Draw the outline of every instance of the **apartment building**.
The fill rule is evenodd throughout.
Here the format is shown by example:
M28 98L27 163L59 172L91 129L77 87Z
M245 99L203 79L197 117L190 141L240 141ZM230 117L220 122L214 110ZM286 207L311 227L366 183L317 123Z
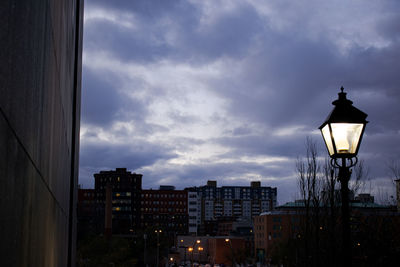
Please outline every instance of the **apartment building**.
M245 218L250 218L258 215L262 212L266 212L272 210L276 206L277 192L277 188L266 187L262 187L260 182L251 182L251 186L227 186L217 187L217 181L208 181L206 186L194 187L186 189L198 193L198 203L201 203L200 209L200 222L217 220L222 217Z
M201 208L201 203L199 202L198 193L195 191L188 191L188 230L189 234L197 235L198 229L198 225L200 224Z

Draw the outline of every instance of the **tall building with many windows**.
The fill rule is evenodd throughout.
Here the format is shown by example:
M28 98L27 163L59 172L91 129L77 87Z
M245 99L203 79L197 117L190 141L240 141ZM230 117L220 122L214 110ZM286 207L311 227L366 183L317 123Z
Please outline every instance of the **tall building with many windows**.
M217 181L208 181L206 186L187 188L186 190L194 192L197 192L198 197L197 202L200 203L200 222L217 220L224 217L239 218L251 218L258 215L262 212L273 210L277 202L277 188L265 187L261 186L261 182L251 182L251 186L227 186L217 187Z
M118 168L114 171L101 171L98 173L94 174L95 182L95 192L97 201L100 202L101 209L99 213L99 217L104 218L105 216L106 192L107 187L111 187L112 203L112 232L115 234L126 234L130 233L135 229L140 226L141 218L140 197L142 182L142 175L140 174L132 173L126 170L126 168Z
M188 230L189 234L192 234L197 235L198 229L198 225L202 222L200 221L201 211L201 203L199 200L198 192L194 191L188 190Z

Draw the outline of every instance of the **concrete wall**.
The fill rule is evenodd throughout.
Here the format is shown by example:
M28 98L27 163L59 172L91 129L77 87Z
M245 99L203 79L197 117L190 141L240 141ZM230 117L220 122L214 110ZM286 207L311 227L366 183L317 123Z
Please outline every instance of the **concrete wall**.
M75 205L78 165L80 101L81 55L83 0L1 0L0 5L0 254L0 266L74 266L75 242L74 238L75 212Z

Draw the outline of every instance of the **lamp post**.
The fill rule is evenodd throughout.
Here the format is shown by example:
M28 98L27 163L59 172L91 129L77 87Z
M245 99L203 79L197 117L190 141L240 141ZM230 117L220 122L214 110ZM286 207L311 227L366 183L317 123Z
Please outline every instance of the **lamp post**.
M198 249L198 260L201 264L202 260L202 255L201 254L204 249L203 247L199 246Z
M186 267L186 250L190 247L184 246L179 246L179 248L183 248L184 250L184 267Z
M156 266L158 267L159 265L159 245L160 247L159 238L159 234L163 232L162 231L161 229L157 229L159 230L155 230L155 232L157 235L157 249L156 262Z
M350 217L349 212L349 190L348 185L351 174L350 168L354 166L357 162L357 155L363 134L367 123L366 119L367 115L352 105L353 102L347 99L343 86L340 91L338 99L331 103L335 106L326 120L319 128L320 129L330 156L332 167L339 169L338 179L341 184L341 195L342 201L341 205L342 219L342 232L343 266L351 266L351 251L350 234L351 236L349 221Z
M187 246L181 245L180 247L179 245L179 248L183 248L184 250L184 267L185 267L187 266L186 261L186 257L187 253L186 251L190 248ZM180 241L182 245L184 243L184 240L182 239Z
M201 242L201 240L196 240L193 244L193 246L188 248L188 251L191 252L191 267L193 264L193 260L195 249L196 244L200 244Z
M145 232L143 236L144 240L144 263L145 267L149 266L147 264L147 256L146 258L147 254L147 235Z
M235 266L236 265L235 261L235 257L232 245L231 239L227 238L225 240L226 243L229 243L230 248L231 252L232 260L232 266Z

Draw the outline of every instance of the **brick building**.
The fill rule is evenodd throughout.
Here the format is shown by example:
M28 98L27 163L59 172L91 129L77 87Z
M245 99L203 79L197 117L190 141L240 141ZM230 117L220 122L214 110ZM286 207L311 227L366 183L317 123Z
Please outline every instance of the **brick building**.
M141 214L141 228L154 227L158 227L167 233L182 234L188 234L188 192L184 190L177 190L172 186L160 186L160 190L141 190L141 209L140 207Z
M263 258L270 257L271 252L275 245L286 241L291 237L295 237L299 232L299 219L300 214L296 211L274 211L272 212L263 213L258 216L254 217L254 244L255 252L260 262L263 262Z
M256 254L257 261L265 263L274 253L275 248L279 249L280 245L288 244L289 239L296 240L304 239L305 224L309 224L310 222L305 221L305 207L304 202L300 201L290 202L278 207L275 211L263 213L254 218L254 250ZM350 203L350 223L352 237L358 250L354 250L354 259L357 259L356 254L368 254L366 251L373 249L373 242L366 241L367 238L378 240L391 240L387 236L392 236L393 240L398 240L399 232L394 226L398 224L400 216L390 207L368 202L363 203L354 201ZM321 237L327 237L329 226L322 218L329 215L330 209L322 206L318 208L313 207L310 211L311 217L313 212L317 209L321 220L319 225L312 227L317 227ZM396 242L387 246L386 250L382 250L381 254L390 253L388 251L396 250L400 248L395 246ZM336 223L340 223L339 206L335 208L337 212ZM361 243L365 251L360 250ZM323 242L321 238L320 243L320 248ZM384 242L385 245L390 243ZM381 247L385 247L381 243Z
M77 219L77 229L78 239L83 238L86 234L99 233L103 231L101 227L102 224L98 222L102 222L105 220L99 215L102 209L102 205L98 203L96 196L95 189L78 189Z

